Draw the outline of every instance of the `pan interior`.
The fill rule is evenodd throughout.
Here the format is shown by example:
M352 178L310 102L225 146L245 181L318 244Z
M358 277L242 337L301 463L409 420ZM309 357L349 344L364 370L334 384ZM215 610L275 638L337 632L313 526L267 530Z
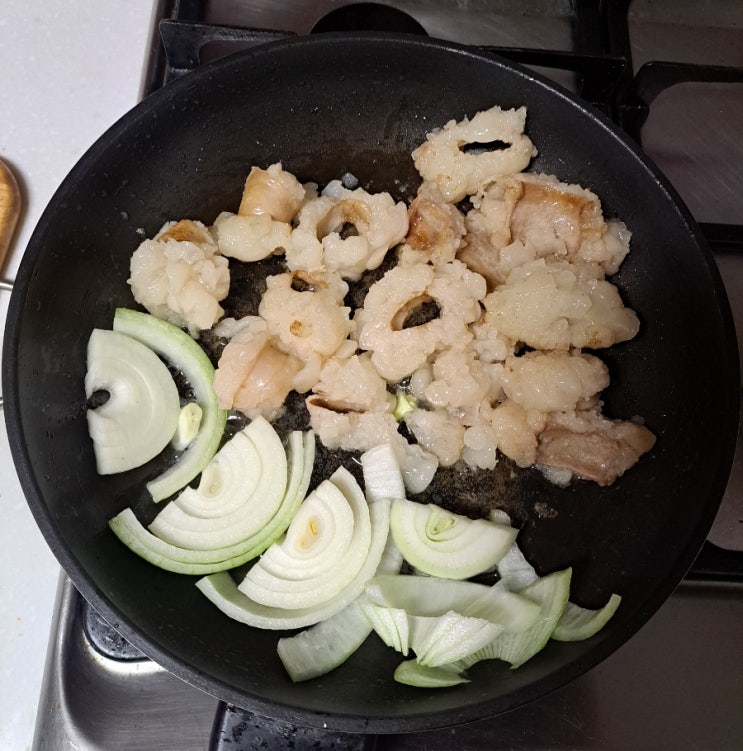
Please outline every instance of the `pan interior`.
M324 35L267 45L204 67L151 96L103 135L67 177L40 220L23 260L11 302L3 363L6 416L17 470L38 524L75 585L94 607L135 645L182 678L234 704L295 721L350 730L391 732L445 726L496 714L534 699L582 672L613 651L650 617L681 579L709 529L727 479L735 440L738 390L737 355L724 293L713 263L689 217L663 179L605 120L525 70L437 41L387 35ZM528 108L527 131L539 150L532 169L589 187L601 197L606 215L621 217L633 232L632 252L614 280L643 323L639 337L606 353L614 383L606 395L606 414L627 419L640 415L659 438L655 449L610 489L578 482L561 491L536 472L517 471L500 483L462 475L438 495L455 506L474 493L508 509L522 526L522 546L542 573L573 565L575 601L597 607L615 590L626 598L618 615L599 637L581 644L550 644L540 656L514 672L499 664L477 666L469 685L439 692L414 690L391 680L398 656L370 639L347 664L324 678L293 686L275 654L276 634L251 630L222 616L195 590L192 579L157 570L129 553L107 529L107 520L126 506L143 502L143 480L158 469L157 462L121 476L98 478L87 433L83 387L86 343L92 327L110 327L115 306L133 306L127 282L130 253L168 219L193 218L210 224L221 210L236 210L248 168L280 162L301 179L325 183L350 171L366 189L410 198L419 182L409 155L430 129L494 105Z

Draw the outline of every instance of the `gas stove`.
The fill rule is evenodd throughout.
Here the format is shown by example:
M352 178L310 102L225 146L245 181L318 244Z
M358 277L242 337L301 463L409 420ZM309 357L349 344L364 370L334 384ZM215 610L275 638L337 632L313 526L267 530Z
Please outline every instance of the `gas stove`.
M187 685L144 657L106 624L63 576L59 588L33 749L115 750L121 748L203 750L270 748L507 749L740 748L743 744L743 639L743 450L739 449L725 497L704 549L678 590L644 628L612 656L579 679L539 701L494 719L441 731L384 736L340 736L281 724L231 707ZM743 353L743 141L743 6L733 2L589 2L557 0L472 0L456 3L395 0L384 5L333 1L242 2L234 0L160 2L154 17L152 53L144 69L143 96L208 61L245 47L288 36L372 27L427 35L488 50L533 68L601 109L627 131L665 172L701 226L713 250L730 298Z

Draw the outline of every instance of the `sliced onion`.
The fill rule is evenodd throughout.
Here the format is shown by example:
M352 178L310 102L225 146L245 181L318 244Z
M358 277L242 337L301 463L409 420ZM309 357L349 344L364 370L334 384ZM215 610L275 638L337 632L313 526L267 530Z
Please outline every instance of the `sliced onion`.
M175 383L166 366L152 349L126 334L110 330L94 329L88 341L85 392L88 399L97 391L108 391L108 400L97 409L87 409L88 430L93 441L97 470L102 475L122 472L142 465L154 458L167 446L176 431L180 410L179 394Z
M539 578L523 589L520 594L531 599L539 605L540 613L535 623L523 631L515 632L504 632L482 649L459 662L459 666L464 669L483 659L499 659L511 663L513 668L517 668L543 649L550 638L568 602L572 569L568 568Z
M262 460L254 443L243 430L236 434L224 445L203 470L198 488L187 487L172 502L188 515L207 518L217 518L225 515L246 503L254 494L263 472Z
M371 504L369 510L372 528L372 538L367 557L354 580L335 596L313 607L297 608L292 609L266 606L252 600L240 591L229 572L224 571L200 578L195 585L203 594L225 614L236 620L258 628L277 630L301 628L318 623L333 616L355 601L379 565L388 535L390 506L388 501Z
M113 329L138 340L149 347L182 372L194 392L196 401L203 411L198 433L185 451L167 470L146 485L154 501L164 500L179 491L198 475L218 450L226 422L226 412L218 408L216 397L212 388L214 368L205 352L192 337L176 326L154 316L125 308L118 308L115 313Z
M468 617L450 610L440 617L409 616L410 634L410 644L419 663L424 666L435 667L448 664L465 658L483 648L495 640L503 631L503 625L480 618Z
M258 533L277 511L286 493L287 483L287 467L286 454L275 430L260 416L255 422L264 423L270 430L265 431L265 443L253 444L258 451L261 468L259 479L250 494L240 494L240 505L219 516L193 515L179 505L177 499L163 509L150 526L150 531L167 542L180 547L204 550L230 546ZM194 501L194 494L188 494L189 503Z
M369 581L365 589L365 596L368 601L386 607L403 609L412 614L424 616L439 616L450 610L463 612L481 597L485 596L489 589L488 585L473 582L415 575L377 575Z
M365 494L370 503L380 499L389 499L406 498L406 490L399 462L395 451L390 443L385 443L364 452L360 458L364 480Z
M258 417L223 446L204 469L197 489L186 489L172 502L189 516L212 518L224 517L252 501L261 507L255 510L256 525L263 523L276 511L260 495L261 489L264 493L266 468L273 464L283 465L282 457L284 450L281 440L273 427L262 417ZM263 479L264 486L259 488Z
M399 664L394 673L394 679L398 682L403 684L421 688L443 688L470 682L460 674L456 669L452 669L448 666L434 667L423 666L415 660L406 660Z
M371 541L371 523L368 506L363 493L353 477L345 468L340 467L329 480L324 481L307 498L289 528L284 540L271 546L246 575L238 589L251 599L263 605L291 609L312 607L335 596L353 580L367 558ZM334 544L335 540L327 536L336 534L343 544ZM318 545L317 556L312 555L315 545Z
M569 601L566 606L551 635L552 639L559 641L580 641L591 637L601 630L612 617L621 603L622 597L617 594L613 594L602 608L595 610L583 608Z
M490 569L502 558L516 539L517 530L507 525L497 524L484 519L473 519L447 511L434 504L422 504L402 499L393 501L391 520L391 533L396 544L407 561L417 569L429 575L454 579L466 579Z
M178 573L194 575L204 575L237 567L258 556L271 544L284 533L306 493L310 482L314 461L315 445L314 434L296 431L290 434L288 443L289 479L286 495L277 513L259 532L231 546L204 550L185 549L166 542L155 536L142 525L131 509L126 509L110 520L109 525L118 538L135 553L155 566Z

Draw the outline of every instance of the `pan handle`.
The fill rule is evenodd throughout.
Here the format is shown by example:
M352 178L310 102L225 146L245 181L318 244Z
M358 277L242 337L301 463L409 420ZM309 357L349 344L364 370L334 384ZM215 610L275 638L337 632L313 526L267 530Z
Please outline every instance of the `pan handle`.
M220 751L228 749L232 751L256 751L263 749L293 748L297 751L322 751L333 749L337 751L373 751L377 744L377 736L351 733L340 733L326 729L306 727L262 716L220 701L215 718L209 747L210 751Z
M4 161L0 159L0 271L3 268L7 254L10 248L21 212L21 191L17 180L12 170ZM0 291L12 291L13 284L0 279ZM2 394L0 394L0 409L2 409L3 401Z

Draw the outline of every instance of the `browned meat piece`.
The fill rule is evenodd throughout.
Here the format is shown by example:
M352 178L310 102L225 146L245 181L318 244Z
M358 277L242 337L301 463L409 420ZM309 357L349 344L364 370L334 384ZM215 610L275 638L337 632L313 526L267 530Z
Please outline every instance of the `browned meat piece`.
M465 231L464 218L460 211L454 206L445 202L432 188L420 192L410 205L408 212L408 231L402 250L407 260L427 262L436 264L449 262L453 260Z
M535 176L523 176L514 183L515 200L510 218L511 239L528 242L532 236L538 238L553 237L564 242L569 257L573 257L579 250L582 243L599 240L606 229L598 199L588 191Z
M302 366L296 358L279 351L271 344L263 321L254 317L251 323L235 333L223 349L213 380L213 386L220 408L240 410L252 419L260 414L270 420L277 415L293 385L293 379Z
M604 486L610 485L636 463L640 456L651 449L656 439L652 432L642 426L629 422L605 420L594 429L584 432L576 432L561 426L550 426L539 434L536 458L536 464L568 469L578 476Z
M266 170L253 166L246 180L238 212L240 216L260 215L267 214L277 221L282 222L290 222L299 210L305 195L305 190L293 174L283 171L281 164L277 162Z
M477 219L473 215L469 215L466 220L467 232L456 257L464 263L471 269L485 278L488 292L490 292L505 281L506 275L500 270L498 249L493 245L487 232L479 226Z
M369 231L371 226L371 211L368 205L361 201L350 199L341 199L331 207L327 213L317 224L317 238L321 239L334 232L341 232L346 225L352 225L357 234L362 234Z
M465 219L466 234L462 241L457 257L487 279L489 291L504 282L514 268L537 258L560 258L573 262L595 264L606 275L615 273L629 250L630 233L622 223L615 221L605 222L599 199L595 194L576 185L565 184L550 175L536 175L528 173L504 178L490 185L475 203L476 207L468 212Z
M199 244L199 243L214 244L214 241L204 225L190 220L180 220L170 226L155 238L161 240L187 241Z

